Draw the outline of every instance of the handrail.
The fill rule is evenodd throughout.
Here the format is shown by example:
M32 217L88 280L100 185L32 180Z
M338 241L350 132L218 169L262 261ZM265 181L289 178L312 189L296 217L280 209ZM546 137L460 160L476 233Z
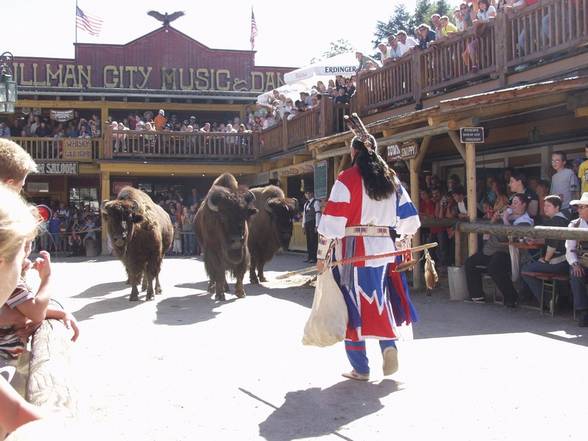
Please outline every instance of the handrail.
M213 160L226 159L240 160L253 159L255 155L254 137L252 133L182 132L148 131L114 130L107 129L107 139L105 143L108 147L108 154L104 157L111 158L124 158L207 159Z
M90 162L101 158L101 154L103 138L71 138L65 137L61 138L47 137L11 137L10 139L21 146L24 150L28 152L34 160L47 161L61 161Z

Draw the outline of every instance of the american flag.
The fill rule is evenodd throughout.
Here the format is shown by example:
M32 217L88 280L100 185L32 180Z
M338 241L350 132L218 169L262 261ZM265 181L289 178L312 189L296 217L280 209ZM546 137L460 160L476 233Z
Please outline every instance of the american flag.
M251 28L250 37L251 49L253 50L255 46L255 38L257 35L257 27L253 9L251 11Z
M87 15L76 5L76 27L88 33L93 36L99 36L101 29L103 21L102 19L94 16Z

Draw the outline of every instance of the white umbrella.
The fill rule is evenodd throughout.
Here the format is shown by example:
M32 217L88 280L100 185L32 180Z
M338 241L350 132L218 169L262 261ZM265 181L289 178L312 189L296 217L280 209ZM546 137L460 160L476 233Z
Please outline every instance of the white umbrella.
M292 84L301 81L310 79L316 76L327 77L334 77L337 75L343 75L347 77L355 74L358 64L358 62L355 56L355 52L349 52L347 53L339 54L330 58L305 66L285 74L284 77L286 84Z

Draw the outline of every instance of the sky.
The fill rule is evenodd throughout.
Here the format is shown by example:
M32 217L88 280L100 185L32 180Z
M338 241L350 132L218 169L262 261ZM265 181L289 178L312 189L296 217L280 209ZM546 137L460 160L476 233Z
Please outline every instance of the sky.
M158 28L160 23L145 13L150 10L170 13L181 10L187 14L173 22L172 26L209 47L219 49L250 49L249 41L251 9L253 5L258 31L256 42L256 65L298 67L308 64L313 57L318 57L329 48L330 42L343 38L351 42L355 49L372 52L371 45L377 20L386 21L392 14L396 4L403 3L412 11L416 0L364 0L360 2L324 0L230 0L206 2L191 0L137 0L133 1L95 0L78 0L78 5L86 14L97 16L105 20L100 37L94 37L78 30L78 41L88 43L124 44ZM75 33L75 0L0 0L0 15L4 19L0 31L0 53L7 50L18 56L73 58Z

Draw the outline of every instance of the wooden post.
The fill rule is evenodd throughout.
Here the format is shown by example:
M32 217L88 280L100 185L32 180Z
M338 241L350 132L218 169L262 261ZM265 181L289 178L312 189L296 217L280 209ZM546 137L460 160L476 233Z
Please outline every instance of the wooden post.
M106 125L103 134L103 146L102 151L100 154L101 158L108 159L112 159L113 155L112 129L112 128Z
M477 218L477 203L476 180L476 151L475 144L471 143L466 143L466 171L467 193L467 205L468 215L470 222L475 222ZM477 252L477 233L469 233L469 255L471 256Z
M287 151L289 147L288 132L288 124L287 119L283 119L281 126L282 130L282 147L283 151Z
M110 172L106 171L101 171L101 201L110 200ZM107 255L108 253L107 235L106 230L104 223L102 223L102 230L101 234L102 246L102 255Z
M463 265L462 244L462 233L456 228L454 233L455 259L455 267L459 267Z
M508 60L508 49L509 45L507 41L510 39L510 32L507 31L507 22L508 18L506 13L497 14L497 15L494 21L494 34L495 54L496 74L500 87L506 87L506 75L507 71L506 67Z
M423 81L423 73L421 65L421 51L416 48L412 50L412 56L411 54L412 61L413 83L413 98L416 105L418 106L421 101L422 97Z
M419 181L418 164L416 159L411 159L409 164L410 172L410 194L413 203L418 213L419 207ZM420 265L416 265L413 270L413 289L423 289L423 273ZM420 245L420 228L413 237L412 246L416 246Z

